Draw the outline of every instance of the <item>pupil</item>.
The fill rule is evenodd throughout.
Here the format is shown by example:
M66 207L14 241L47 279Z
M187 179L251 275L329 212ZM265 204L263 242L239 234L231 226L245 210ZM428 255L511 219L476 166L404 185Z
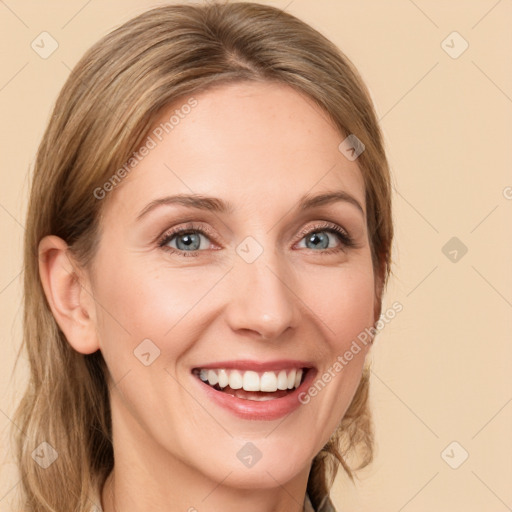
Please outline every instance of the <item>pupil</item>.
M182 235L178 238L177 245L179 249L185 249L190 248L193 250L197 250L200 244L199 234L194 233L190 233L188 234ZM181 243L182 239L186 242ZM182 247L179 246L182 245Z
M315 244L313 247L317 247L320 245L315 242L315 240L320 240L321 247L323 248L327 248L329 243L328 238L325 233L324 235L320 234L320 235L315 233L311 235L308 239L308 241L310 241Z

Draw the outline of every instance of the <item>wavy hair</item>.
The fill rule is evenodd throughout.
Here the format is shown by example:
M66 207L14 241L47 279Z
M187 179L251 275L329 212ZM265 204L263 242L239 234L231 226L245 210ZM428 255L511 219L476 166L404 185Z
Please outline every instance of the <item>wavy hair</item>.
M74 67L60 93L41 141L32 173L24 243L23 340L19 354L26 350L30 369L29 383L15 413L13 434L22 485L22 509L28 512L88 511L91 506L90 496L104 483L114 464L107 367L100 351L86 355L77 352L69 345L52 314L39 277L37 248L40 241L46 234L61 237L84 267L91 263L99 242L99 221L106 199L100 202L94 194L139 146L162 109L182 98L220 84L244 81L276 82L286 84L313 99L326 113L340 132L340 140L352 133L366 146L357 161L365 183L368 228L380 315L383 291L390 273L392 236L391 191L389 171L381 133L368 90L353 64L333 43L300 19L271 6L243 2L169 5L148 10L118 27L93 45ZM369 407L369 369L366 365L350 406L330 440L313 460L306 488L315 509L328 494L340 464L352 480L354 471L367 465L373 458L373 429ZM57 449L58 457L46 470L34 463L31 453L44 441ZM357 455L358 465L353 467L347 462L350 455Z

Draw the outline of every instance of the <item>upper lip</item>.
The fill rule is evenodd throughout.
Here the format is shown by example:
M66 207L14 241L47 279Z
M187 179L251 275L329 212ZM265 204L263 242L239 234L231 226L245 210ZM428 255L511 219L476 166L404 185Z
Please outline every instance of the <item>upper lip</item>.
M315 366L311 363L312 362L288 359L283 359L264 362L252 360L240 360L220 361L196 366L192 369L237 369L247 371L254 371L258 372L282 370L285 369L313 368Z

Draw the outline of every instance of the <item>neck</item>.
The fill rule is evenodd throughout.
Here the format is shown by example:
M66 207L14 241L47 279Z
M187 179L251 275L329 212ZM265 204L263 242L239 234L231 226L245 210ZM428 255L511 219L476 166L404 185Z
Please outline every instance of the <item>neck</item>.
M190 463L186 452L171 453L158 443L121 407L112 407L112 417L115 465L102 490L102 500L104 512L183 512L214 512L220 510L228 512L303 512L307 481L310 467L306 466L289 481L281 482L271 474L272 468L265 470L256 467L249 469L238 466L217 475L214 467L213 477ZM253 470L254 480L247 482L247 474Z

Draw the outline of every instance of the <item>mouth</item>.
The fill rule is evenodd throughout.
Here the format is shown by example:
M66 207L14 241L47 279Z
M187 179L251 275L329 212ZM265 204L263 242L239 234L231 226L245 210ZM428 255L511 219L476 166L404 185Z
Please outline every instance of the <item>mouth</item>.
M217 391L245 400L254 401L266 401L280 399L293 393L304 381L311 367L294 367L263 371L246 370L234 368L220 368L192 368L192 374L204 383Z

